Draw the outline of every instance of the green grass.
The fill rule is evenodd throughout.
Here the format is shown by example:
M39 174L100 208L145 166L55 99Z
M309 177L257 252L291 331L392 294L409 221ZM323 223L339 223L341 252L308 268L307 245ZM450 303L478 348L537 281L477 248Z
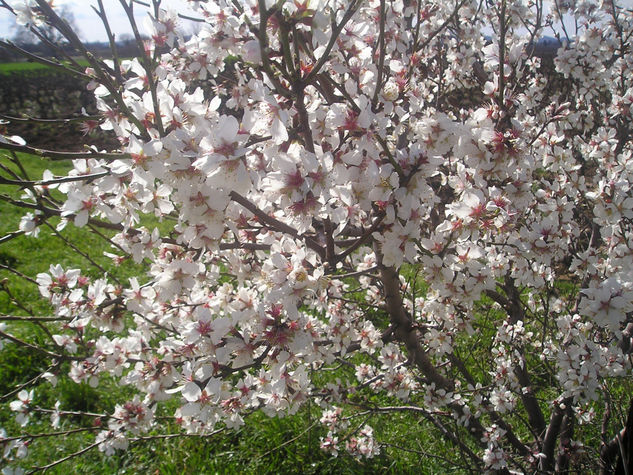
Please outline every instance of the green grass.
M69 472L80 474L132 473L269 474L285 473L326 474L388 473L445 474L448 467L468 464L458 459L460 453L420 414L409 412L353 420L355 424L367 423L373 427L378 441L387 443L379 456L369 460L357 460L341 451L338 457L332 457L319 450L319 438L326 435L327 430L315 421L322 415L320 409L313 404L306 406L295 415L284 418L270 418L260 412L250 415L242 428L205 438L181 437L132 443L129 450L107 457L96 449L53 468L46 473L61 474ZM63 240L45 227L38 239L22 236L0 245L0 264L9 265L30 276L47 271L50 263L59 263L68 268L79 268L92 278L99 278L104 272L76 253L69 251ZM122 387L112 378L102 377L98 389L75 383L63 376L69 369L65 363L56 388L45 382L37 387L35 404L51 408L59 399L62 409L106 413L111 413L116 404L132 394L130 387ZM492 377L487 373L491 346L497 325L507 317L501 310L485 311L490 302L485 299L477 310L476 336L457 340L459 353L477 381L488 384ZM0 290L0 315L49 314L51 310L32 283L0 268L0 278L8 292ZM6 343L0 354L0 396L46 369L47 359L14 344ZM94 440L94 432L82 432L63 437L35 440L29 447L29 456L19 464L25 468L45 465L91 444ZM143 268L128 261L118 268L102 253L110 250L109 244L86 228L79 229L70 224L60 233L87 252L109 274L117 275L123 282L129 276L142 274ZM614 433L619 427L633 389L633 382L607 382L614 412L609 431ZM46 167L59 176L71 167L67 162L50 162L34 156L20 155L20 161L30 179L38 179ZM0 200L0 236L16 230L25 211ZM592 447L599 448L602 403L595 403L596 419L586 427L578 426L578 438L593 441ZM9 327L10 331L28 341L41 342L46 339L44 331L31 326L13 323ZM11 436L22 432L6 402L0 403L0 425ZM536 382L543 411L549 417L548 400L555 396L555 382L537 378ZM319 383L339 378L353 380L353 370L344 366L336 371L314 374ZM393 401L382 394L373 394L368 389L361 399L351 395L350 400L378 405L393 405ZM518 410L507 419L517 430L519 437L531 438L524 423L525 413ZM33 434L51 431L47 416L41 416L28 425L28 433ZM423 283L415 282L416 269L406 268L403 273L421 296L425 291ZM92 424L92 419L64 419L59 430ZM160 415L171 416L180 403L175 398L160 408ZM0 194L18 199L22 193L7 185L0 185ZM539 352L526 355L532 369L540 367ZM383 323L384 313L373 310L367 318ZM576 291L567 283L557 283L561 294ZM14 171L19 170L0 153L0 161ZM147 227L168 225L146 217ZM174 434L180 430L173 424L161 430ZM12 300L11 295L28 305L21 306ZM414 399L410 404L424 406L423 401ZM60 220L52 217L49 223L54 227ZM468 473L456 468L449 473ZM352 414L351 406L346 406L346 415ZM357 354L355 362L365 357Z
M39 70L48 67L40 63L21 61L22 62L0 63L0 74L5 74L18 71L20 72L23 71Z
M90 278L96 278L102 275L102 271L88 260L75 252L70 252L64 240L48 227L43 226L39 238L21 236L0 245L0 264L11 265L27 276L34 276L41 272L47 272L51 263L60 264L66 268L82 268ZM139 267L127 262L122 266L117 268L110 259L103 256L103 252L110 250L110 245L86 228L77 228L70 224L59 233L62 237L75 244L105 270L110 273L115 273L123 279L133 275L139 271ZM0 277L8 279L8 288L20 302L29 302L29 307L36 313L42 314L49 307L40 297L36 286L4 270L0 270ZM68 162L48 161L35 156L20 155L20 160L30 179L39 179L44 169L50 169L54 175L64 175L71 167ZM29 211L0 200L0 236L18 230L20 219ZM0 293L0 311L6 314L25 315L25 310L11 302L7 293ZM7 195L19 200L23 192L10 185L0 185L0 195ZM59 218L51 218L48 222L54 229L59 222ZM18 172L16 165L10 164L9 168ZM53 196L60 197L53 190Z
M431 458L421 462L419 456L390 448L374 459L358 461L342 454L335 458L326 455L318 449L318 435L323 432L315 429L310 433L304 433L306 427L303 415L282 419L271 419L258 413L252 416L247 425L236 431L207 438L184 437L170 440L157 440L131 445L128 451L108 458L94 450L70 462L55 467L46 473L62 474L70 469L77 474L104 473L150 473L253 474L333 474L413 473L432 474L447 473L438 465L434 465ZM29 459L34 466L42 465L85 447L88 437L82 434L75 434L63 439L53 439L55 443L34 443L30 449ZM421 425L418 432L412 432L411 436L420 437L417 442L421 445L432 445L433 440L429 439L429 433ZM30 431L44 430L45 424L35 424ZM406 425L416 424L415 419L407 418ZM411 441L399 440L404 445Z
M321 410L313 405L303 409L296 415L284 418L270 418L260 412L252 414L241 429L207 438L186 437L133 443L128 451L107 457L96 449L51 469L47 473L61 474L70 471L79 474L112 473L238 473L253 474L294 473L345 474L368 473L442 473L443 461L428 456L421 468L419 454L388 447L376 458L369 460L357 460L343 453L334 458L319 450L319 437L325 436L327 431L319 423L307 430L321 415ZM68 268L79 268L92 278L100 277L103 273L83 257L69 250L63 240L44 226L38 239L22 236L0 245L0 263L11 266L29 276L48 271L49 263L59 263ZM115 404L131 394L131 388L118 386L114 379L102 377L98 388L94 389L85 384L76 384L62 374L69 369L65 363L57 388L43 382L36 389L36 404L51 408L59 399L62 409L110 413ZM433 454L449 453L445 444L421 417L409 414L397 414L387 418L373 418L366 421L376 429L379 439L414 450L425 450ZM0 268L0 280L4 279L8 292L0 291L0 315L50 314L51 310L47 302L40 298L38 288L30 282ZM46 370L47 360L27 349L7 342L0 354L0 395ZM36 440L29 447L28 457L19 463L26 468L45 465L93 443L94 434L83 432L63 437ZM140 267L127 262L117 269L102 253L111 249L106 242L86 228L79 229L70 224L60 234L77 244L108 272L125 279L142 271ZM63 175L70 167L69 163L48 161L34 156L20 155L20 162L30 179L38 179L47 167L56 175ZM0 236L18 229L20 219L26 211L0 200ZM12 323L9 327L10 332L32 342L41 343L46 339L44 332L29 325ZM0 407L0 425L12 436L22 431L5 401ZM47 416L34 416L27 430L32 434L51 431ZM0 185L0 194L19 199L22 192L6 185ZM92 423L91 420L64 420L59 430ZM179 403L176 399L166 404L162 414L171 415ZM344 369L328 377L354 377L348 370ZM18 168L0 154L2 163L17 172ZM54 227L60 220L52 217L49 222ZM169 427L167 432L178 433L178 427ZM378 404L383 396L371 396ZM158 224L149 219L147 226ZM16 302L29 302L24 307Z
M0 75L4 74L8 74L14 72L22 72L27 71L42 70L50 67L41 63L29 61L18 61L16 62L0 63ZM80 59L76 61L82 66L88 66L88 61Z

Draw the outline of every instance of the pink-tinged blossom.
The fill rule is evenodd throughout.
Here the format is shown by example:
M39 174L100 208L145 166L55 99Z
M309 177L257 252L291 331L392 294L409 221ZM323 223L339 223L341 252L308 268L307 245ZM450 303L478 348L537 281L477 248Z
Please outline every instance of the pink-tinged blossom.
M33 0L29 0L24 2L13 5L16 13L16 23L20 25L37 27L42 25L44 22L44 18Z
M33 400L34 392L33 390L27 392L26 390L21 390L17 395L18 399L10 403L10 409L16 413L16 422L22 426L24 426L28 424L30 417L31 405Z
M251 134L261 136L270 135L272 140L276 144L280 144L288 140L288 133L287 126L289 119L288 113L276 99L268 95L264 95L259 101L245 111L243 122L243 128Z
M50 274L44 273L38 274L37 279L41 295L47 298L54 298L54 295L63 293L73 288L77 284L81 271L78 269L72 269L64 270L59 264L55 265L51 265L49 270Z
M21 218L19 226L20 231L24 232L24 234L28 236L36 237L40 234L41 215L40 211L35 213L28 213Z
M274 418L295 414L306 402L322 409L320 447L333 456L374 457L387 433L369 421L394 411L418 413L451 432L446 442L463 440L482 471L555 471L543 446L543 434L556 428L557 413L574 428L573 442L559 433L560 458L573 465L597 418L606 380L612 386L631 373L633 151L628 135L633 87L627 38L633 34L632 13L615 2L544 5L542 11L524 2L505 2L504 38L498 37L501 10L469 2L358 2L190 1L200 20L195 35L183 34L185 19L159 7L147 21L146 57L95 64L85 70L98 115L87 126L113 134L120 152L86 148L65 176L24 177L17 205L25 209L13 228L34 238L47 220L62 217L56 229L65 237L72 226L89 227L109 239L106 265L88 248L86 273L54 264L34 279L54 318L42 357L50 359L51 369L40 376L51 381L66 379L96 387L108 380L128 385L131 400L115 401L115 409L101 424L95 442L106 455L126 448L149 430L159 430L165 408L183 433L205 435L218 428L237 429L256 410ZM573 37L563 40L552 60L533 55L544 26L553 31L568 25L567 17L575 19ZM10 404L22 425L34 410L31 393L21 390ZM17 20L36 27L42 20L32 1L18 3ZM31 439L23 438L5 445L8 458L25 451ZM23 148L23 139L0 135L0 145L13 150ZM22 179L12 163L5 168L7 181ZM51 412L53 426L65 419L58 404ZM59 357L71 359L59 368Z

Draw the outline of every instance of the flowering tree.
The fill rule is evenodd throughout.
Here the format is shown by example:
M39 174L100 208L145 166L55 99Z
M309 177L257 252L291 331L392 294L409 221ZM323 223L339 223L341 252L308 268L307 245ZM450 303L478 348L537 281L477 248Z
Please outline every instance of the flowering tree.
M34 413L55 414L54 423L71 412L33 404L33 384L65 377L97 387L107 374L138 394L104 415L93 446L109 454L161 427L155 411L169 399L180 402L174 416L185 434L202 434L239 427L256 409L276 417L294 413L310 400L322 408L322 450L369 458L380 452L380 437L366 421L369 416L409 410L432 424L471 470L522 471L610 470L626 432L611 422L612 403L607 390L614 381L630 379L633 324L633 144L631 137L633 12L613 0L577 2L442 0L191 1L199 17L184 19L151 1L148 41L143 41L132 14L137 2L120 0L145 54L131 60L94 58L45 0L2 4L34 31L43 23L54 26L91 65L84 71L75 61L54 63L90 80L100 115L86 126L111 131L121 142L120 151L41 151L12 136L0 138L5 160L20 161L15 152L35 153L52 160L73 158L69 175L28 179L4 166L0 182L24 189L25 197L10 202L27 210L15 232L0 238L3 244L22 234L36 238L43 224L58 216L60 225L114 231L111 256L115 263L130 259L144 267L145 273L123 282L114 271L92 281L82 271L51 263L49 272L29 277L55 312L21 318L47 328L48 342L34 343L2 329L4 345L22 345L50 360L50 370L10 392L11 407L24 427ZM19 457L33 437L13 433L4 438L5 458ZM559 39L556 56L537 55L541 38L550 35ZM184 21L199 21L198 34L186 40L178 30ZM117 52L103 3L95 7ZM392 403L375 405L376 392ZM66 196L61 202L51 196L52 188ZM336 367L336 378L323 377Z

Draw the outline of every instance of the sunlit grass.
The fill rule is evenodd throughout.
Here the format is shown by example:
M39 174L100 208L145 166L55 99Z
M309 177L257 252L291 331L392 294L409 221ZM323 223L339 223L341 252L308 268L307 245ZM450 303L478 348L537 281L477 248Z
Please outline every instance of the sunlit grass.
M375 473L442 473L443 458L450 458L450 450L429 423L419 416L407 413L356 421L368 423L376 428L378 439L394 445L384 447L381 455L371 460L357 460L342 453L336 459L319 450L320 438L326 435L326 429L316 422L321 414L320 408L312 404L304 407L297 415L283 418L270 418L259 411L246 418L246 425L237 431L221 433L209 438L184 437L132 443L128 451L107 457L96 449L51 469L47 473L68 473L69 467L76 474L113 473L232 473L257 474L275 473L338 474ZM79 268L91 278L101 277L103 273L88 260L67 247L66 243L51 229L43 227L39 237L20 236L0 245L0 263L14 267L29 277L47 271L51 263L59 263L66 268ZM44 407L52 407L58 399L62 409L110 413L116 404L131 394L131 388L119 386L114 379L102 377L98 389L73 382L63 375L69 368L65 363L57 387L42 382L36 389L35 403ZM5 392L46 370L47 360L17 345L7 344L0 354L0 388ZM0 269L0 280L4 278L8 290L17 302L26 302L25 308L12 301L7 292L0 292L0 315L50 314L51 308L40 296L36 286L6 270ZM28 457L20 463L25 468L46 465L91 444L96 430L59 437L38 440L30 445ZM112 250L107 242L86 228L76 228L70 223L60 234L75 244L106 271L123 279L142 272L142 268L129 262L117 268L102 252ZM29 179L39 179L46 168L56 175L64 175L71 167L69 162L49 161L35 156L19 155L20 161ZM27 211L0 200L0 236L18 229L20 219ZM22 324L11 324L9 330L28 340L40 343L46 339L42 331ZM12 436L24 430L19 428L6 402L0 406L0 425ZM28 428L29 433L51 432L48 416L34 417ZM345 368L337 372L318 374L320 379L353 378L353 373ZM0 186L0 193L18 200L24 192L8 185ZM62 419L61 431L79 424L91 426L92 420ZM170 416L179 404L175 399L161 408L161 414ZM143 222L151 229L155 224L164 229L169 223L159 223L150 217ZM376 404L387 401L384 396L376 394L369 399ZM17 172L19 168L3 157L2 163ZM167 427L168 433L178 433L179 429L174 423ZM54 229L60 218L51 218L48 222ZM421 463L422 453L430 454Z
M27 61L18 61L12 62L0 63L0 74L7 74L13 72L18 72L39 70L43 70L50 67L48 66L37 62ZM76 61L82 66L88 66L89 63L85 60L80 59Z

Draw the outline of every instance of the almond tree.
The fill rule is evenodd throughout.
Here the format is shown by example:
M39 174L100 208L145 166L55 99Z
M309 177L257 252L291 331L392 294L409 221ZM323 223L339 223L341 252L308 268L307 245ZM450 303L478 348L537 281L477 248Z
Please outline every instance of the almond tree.
M18 229L0 239L5 246L23 234L34 238L51 219L60 217L57 231L68 225L113 232L111 256L115 264L128 259L143 265L147 272L122 282L114 271L92 280L82 271L51 263L50 272L27 277L54 308L53 315L6 316L46 327L51 341L40 345L12 334L10 324L0 331L5 345L23 345L51 360L49 371L18 387L6 397L25 431L34 413L55 415L54 422L76 412L36 405L38 383L63 377L97 386L106 375L134 388L137 396L118 405L112 414L86 414L102 421L93 444L44 468L96 447L110 455L162 427L155 411L168 399L180 401L175 415L184 433L204 435L241 426L255 410L276 417L295 413L309 401L322 409L322 450L372 458L388 443L369 423L379 416L403 411L426 420L461 455L447 469L466 463L466 470L523 473L610 470L624 445L608 389L630 379L633 324L633 145L631 137L633 11L615 1L337 0L233 0L191 1L198 16L181 18L155 0L149 4L148 41L143 41L132 11L144 2L120 0L144 54L131 60L119 59L102 0L94 6L110 38L113 60L96 59L46 0L1 3L30 29L52 24L90 65L86 70L73 59L32 58L89 78L100 114L92 126L110 131L120 140L120 150L42 151L13 136L2 137L3 161L20 162L17 152L35 153L50 160L74 160L69 175L29 179L3 165L0 183L24 189L23 199L3 198L26 210ZM17 461L37 435L13 434L4 438L4 458ZM540 53L543 37L557 37L555 55ZM187 21L199 22L198 33L187 40L179 31ZM53 186L66 197L59 202L49 194ZM392 403L375 405L376 392ZM69 252L81 252L79 243L69 243ZM323 377L334 368L338 378Z

